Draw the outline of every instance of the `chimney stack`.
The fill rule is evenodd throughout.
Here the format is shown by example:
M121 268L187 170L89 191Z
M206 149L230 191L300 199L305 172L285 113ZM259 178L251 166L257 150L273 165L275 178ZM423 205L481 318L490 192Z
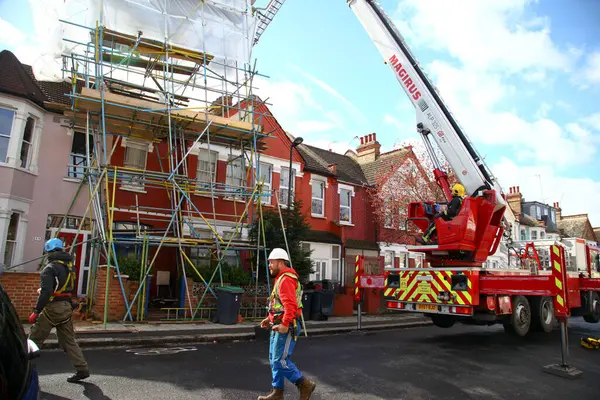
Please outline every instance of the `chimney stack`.
M555 202L554 205L554 207L556 211L556 221L559 222L557 221L561 220L561 215L562 209L560 207L559 202Z
M523 199L520 190L519 186L513 186L509 188L509 193L507 197L507 201L509 206L515 215L517 216L521 215L522 211L522 203Z
M356 161L360 164L364 164L372 162L378 159L380 155L380 151L381 145L377 142L375 133L371 133L360 138L360 144L357 149L357 157Z

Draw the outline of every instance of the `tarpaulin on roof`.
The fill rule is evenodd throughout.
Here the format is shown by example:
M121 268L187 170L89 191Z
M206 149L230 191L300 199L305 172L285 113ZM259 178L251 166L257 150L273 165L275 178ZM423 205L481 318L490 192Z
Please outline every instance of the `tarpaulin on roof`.
M98 22L106 28L124 34L137 36L140 31L144 38L161 41L193 51L208 53L221 62L249 63L251 50L257 19L251 13L251 0L70 0L66 0L56 13L58 15L55 30L46 48L52 48L47 56L54 59L52 71L42 67L49 67L40 62L38 68L34 67L36 75L43 73L45 79L62 80L60 53L70 54L78 46L77 53L82 53L85 49L73 42L90 43L90 31L79 27L59 22L58 18L74 23L93 28Z

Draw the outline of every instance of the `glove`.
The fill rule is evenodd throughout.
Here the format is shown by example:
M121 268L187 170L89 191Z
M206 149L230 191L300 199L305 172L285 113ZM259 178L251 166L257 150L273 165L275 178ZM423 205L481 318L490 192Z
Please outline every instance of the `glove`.
M29 322L33 325L36 321L36 320L40 313L34 312L29 316Z

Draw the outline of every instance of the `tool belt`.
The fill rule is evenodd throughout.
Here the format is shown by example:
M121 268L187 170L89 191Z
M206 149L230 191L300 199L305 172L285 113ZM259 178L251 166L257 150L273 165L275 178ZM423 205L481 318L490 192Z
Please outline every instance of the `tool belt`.
M51 302L62 301L71 301L72 297L72 294L68 293L58 293L54 292L51 298L52 298Z

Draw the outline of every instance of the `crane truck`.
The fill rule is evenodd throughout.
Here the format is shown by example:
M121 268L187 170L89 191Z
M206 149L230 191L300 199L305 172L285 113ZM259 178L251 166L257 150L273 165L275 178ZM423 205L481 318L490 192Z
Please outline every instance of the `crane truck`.
M433 148L432 139L440 149L467 194L456 217L448 221L432 216L433 202L413 202L408 205L408 221L424 233L432 220L437 229L437 244L413 246L408 250L425 253L426 267L414 268L387 268L385 272L384 295L387 309L427 314L437 327L448 328L458 322L481 325L502 323L506 331L522 336L533 330L550 332L557 318L581 315L588 322L600 322L600 262L597 248L587 248L587 269L567 271L564 245L557 242L550 244L546 252L550 255L549 269L493 270L483 267L487 258L496 251L508 226L504 217L507 201L498 182L455 119L407 45L402 36L376 0L347 0L348 4L368 34L416 110L416 127L434 164L433 175L449 201L451 196L448 174L442 168ZM533 253L528 249L523 257L531 259Z

